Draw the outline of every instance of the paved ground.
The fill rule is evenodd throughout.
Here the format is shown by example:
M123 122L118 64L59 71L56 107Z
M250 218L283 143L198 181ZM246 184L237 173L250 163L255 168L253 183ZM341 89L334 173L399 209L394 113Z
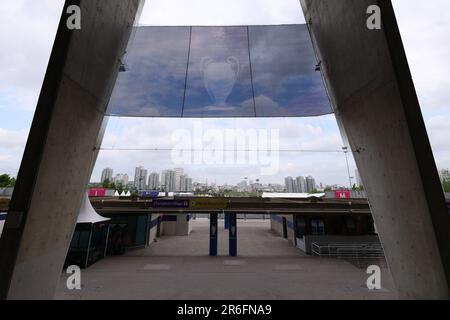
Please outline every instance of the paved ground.
M382 291L369 291L365 285L368 274L345 260L320 258L308 256L288 244L286 240L274 235L270 230L269 221L238 221L238 257L232 258L228 257L228 244L227 231L219 229L219 257L208 257L209 233L209 222L197 220L193 225L193 233L187 237L163 237L148 248L131 251L125 255L105 258L82 272L82 289L78 291L70 291L65 288L66 276L63 272L56 298L61 299L396 299L388 269L382 268Z

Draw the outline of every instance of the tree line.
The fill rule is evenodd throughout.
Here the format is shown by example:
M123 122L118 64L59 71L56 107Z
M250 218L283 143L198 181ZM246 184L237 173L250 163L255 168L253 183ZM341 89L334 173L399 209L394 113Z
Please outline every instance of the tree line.
M1 174L0 177L0 187L14 187L16 182L16 179L7 174Z

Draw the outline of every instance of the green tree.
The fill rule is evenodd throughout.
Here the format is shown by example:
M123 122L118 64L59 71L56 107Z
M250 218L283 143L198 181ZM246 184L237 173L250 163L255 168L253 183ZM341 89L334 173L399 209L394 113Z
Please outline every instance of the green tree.
M445 192L450 192L450 179L445 179L447 180L443 180L442 185Z
M355 183L352 188L352 190L357 191L362 191L364 190L363 186L357 186Z
M0 187L14 187L16 182L16 180L15 178L11 178L10 175L6 174L2 174L1 176L0 174Z
M115 188L113 189L116 189L119 193L120 195L125 189L125 185L124 187L123 183L119 182L115 184ZM128 191L127 189L126 191Z
M115 183L110 181L109 179L105 179L102 183L102 188L106 188L115 189Z

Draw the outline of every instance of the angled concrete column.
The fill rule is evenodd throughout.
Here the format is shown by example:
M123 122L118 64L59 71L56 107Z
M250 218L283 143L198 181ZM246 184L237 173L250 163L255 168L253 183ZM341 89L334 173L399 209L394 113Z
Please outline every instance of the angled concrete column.
M450 222L431 149L396 22L394 12L390 1L360 0L301 0L306 19L309 24L312 38L321 66L324 77L336 114L344 129L352 150L371 204L372 211L386 255L387 260L400 298L449 298L450 256ZM368 7L375 4L380 6L383 25L382 30L369 30L366 25Z
M53 298L74 229L86 185L90 177L92 161L95 157L95 148L102 126L105 111L134 22L143 2L139 0L80 0L66 2L25 150L5 227L0 242L0 298L19 299L49 299ZM66 9L71 5L78 5L81 9L81 30L68 30L66 26Z

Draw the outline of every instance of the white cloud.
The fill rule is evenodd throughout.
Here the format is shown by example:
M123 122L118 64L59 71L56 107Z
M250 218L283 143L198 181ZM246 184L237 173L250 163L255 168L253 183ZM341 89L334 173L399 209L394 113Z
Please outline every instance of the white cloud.
M281 24L304 23L304 17L298 0L220 0L192 0L188 1L182 0L147 0L141 17L140 24L149 25L179 25L183 26L198 25L244 25Z
M226 135L225 129L248 130L275 129L279 130L280 140L279 149L283 150L279 155L279 170L275 175L261 176L261 165L240 164L228 165L211 165L205 166L204 163L184 165L185 170L198 181L215 180L219 183L236 183L246 176L254 179L259 178L264 182L283 183L283 177L289 175L315 175L319 181L330 183L345 184L347 180L346 162L343 154L322 151L340 150L342 144L333 115L316 118L277 118L205 119L201 120L183 119L112 118L104 139L103 148L112 148L116 150L101 150L93 176L93 180L99 180L102 168L113 167L116 173L127 173L132 177L136 166L142 165L150 171L159 172L163 170L180 166L171 158L171 151L178 143L172 139L172 133L181 128L192 136L200 123L204 134L212 129ZM286 150L315 150L320 152L286 152ZM199 139L204 142L200 147L206 149L210 149L205 139ZM257 146L249 146L249 149L262 149ZM191 148L187 143L183 148ZM226 153L224 157L230 156Z
M0 128L0 173L6 173L11 175L16 176L25 146L28 135L28 130L21 130L17 131L13 130L8 130Z
M428 132L436 161L439 168L450 168L450 137L449 132L450 116L434 116L429 119L426 124L428 129Z
M17 173L27 134L26 130L6 130L1 115L12 108L22 108L32 113L35 107L51 50L64 0L42 0L38 3L30 0L15 0L2 3L0 37L2 48L0 55L0 127L0 162L0 172ZM421 1L395 0L394 4L416 87L424 114L433 113L426 122L438 166L450 168L450 146L448 142L450 87L447 64L450 57L450 43L447 38L450 31L450 3L446 0ZM275 24L304 22L298 0L275 1L271 0L193 0L188 2L180 0L148 0L141 20L142 24L165 25ZM341 142L333 116L316 118L300 119L275 119L205 120L205 128L262 128L271 127L280 129L281 149L339 149ZM137 119L128 121L112 119L105 137L104 146L143 148L150 146L171 147L171 133L178 128L191 126L188 119ZM314 174L319 181L345 184L347 177L345 159L342 154L324 153L281 153L280 175L272 179L281 182L284 175ZM172 166L169 152L105 151L100 154L94 177L98 178L100 169L107 166L114 167L116 172L128 172L132 177L134 166L144 165L151 170ZM260 168L245 166L226 170L219 166L193 166L188 169L193 177L234 183L246 176L257 176Z
M33 111L35 108L56 33L64 1L60 0L43 0L38 2L27 0L15 0L1 3L0 19L2 26L0 30L0 37L2 50L0 50L0 96L9 95L9 99L0 99L1 103L6 105L0 107L14 107ZM7 102L12 103L6 106Z
M0 128L0 148L11 149L23 149L25 146L26 141L28 134L28 130L19 130L21 131L8 130Z
M413 78L422 108L426 111L439 108L448 111L450 106L450 79L448 75L449 68L450 46L449 36L450 28L450 2L446 0L421 1L401 0L395 0L393 3L395 9L398 22Z

